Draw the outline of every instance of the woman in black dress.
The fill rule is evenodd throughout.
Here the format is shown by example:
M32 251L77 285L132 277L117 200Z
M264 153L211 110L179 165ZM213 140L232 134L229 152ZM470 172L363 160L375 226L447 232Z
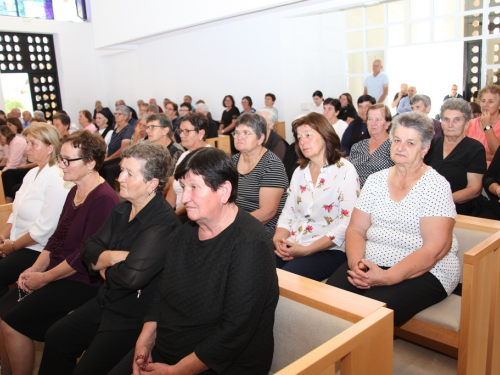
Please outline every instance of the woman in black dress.
M231 149L231 153L235 154L237 151L234 146L234 139L230 133L234 130L236 123L236 119L239 117L240 113L239 109L235 106L234 98L230 95L225 95L222 105L226 108L223 112L219 128L219 135L230 135L231 139L230 141Z

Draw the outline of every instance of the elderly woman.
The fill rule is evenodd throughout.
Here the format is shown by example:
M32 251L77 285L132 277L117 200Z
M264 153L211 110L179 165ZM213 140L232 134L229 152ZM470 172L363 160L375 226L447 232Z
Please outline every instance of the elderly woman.
M210 147L205 141L209 129L208 118L204 115L200 113L191 113L181 119L181 124L178 132L181 138L181 145L187 150L178 158L176 166L181 163L184 158L191 152L199 148ZM178 180L174 179L172 175L169 180L169 185L166 197L167 201L175 208L177 214L183 222L187 219L186 210L181 200L183 189Z
M95 118L95 122L98 129L98 132L103 138L105 141L107 147L111 140L113 133L113 119L107 111L98 111Z
M327 98L323 104L323 114L327 119L333 127L339 138L341 140L344 133L348 126L346 122L342 120L337 117L340 113L341 105L339 100L331 98Z
M79 118L78 116L79 124L82 128L91 132L93 132L97 131L97 127L93 124L92 120L92 114L87 110L83 110L79 112Z
M233 136L235 140L235 147L240 152L233 156L233 161L238 171L239 176L236 203L238 207L245 210L264 224L271 238L274 234L277 221L286 201L286 190L288 186L288 181L283 164L277 156L263 146L266 138L267 125L263 117L257 114L244 113L238 118Z
M265 119L267 124L266 137L266 142L264 147L271 151L283 162L288 144L282 137L273 130L275 124L277 119L275 112L267 108L263 109L260 109L256 112L260 115Z
M169 178L172 174L173 169L179 158L184 152L184 148L177 143L173 141L173 128L170 120L165 114L156 114L148 116L147 123L145 128L148 136L148 141L154 143L159 144L168 150L171 160L169 168L168 176Z
M197 374L209 369L208 373L246 374L267 375L271 365L274 344L273 339L274 314L279 294L271 241L262 225L253 217L235 204L238 184L238 174L230 158L223 151L213 148L201 148L190 153L176 168L175 177L183 186L182 202L186 207L191 221L179 229L169 241L170 248L166 253L165 266L154 300L145 316L143 328L135 347L109 375L130 374L132 365L134 374L147 373L177 373L188 367L190 374Z
M400 325L422 310L446 298L457 286L460 274L460 267L457 255L458 244L452 233L456 214L449 183L433 169L423 163L423 158L428 151L434 132L432 120L422 113L412 112L396 116L391 131L391 157L396 165L376 173L369 177L362 191L346 233L346 250L348 262L337 270L328 280L328 284L387 303L387 307L395 311L395 325Z
M28 171L12 208L12 213L0 234L0 256L4 257L0 262L0 297L6 294L10 285L17 281L19 274L32 265L37 259L50 237L54 233L68 190L65 186L55 159L60 150L59 132L51 125L39 123L32 123L23 132L27 145L26 152L28 156L38 166Z
M299 165L293 175L286 204L278 221L274 241L277 267L316 280L323 280L331 275L346 259L344 248L345 232L350 220L359 191L358 175L353 165L341 157L340 140L330 124L323 115L313 112L294 121L292 125Z
M166 253L172 249L168 246L170 234L182 224L162 195L171 161L166 148L148 141L126 147L121 153L120 196L125 200L115 208L99 231L85 243L82 259L91 273L98 271L105 280L97 296L52 326L46 335L46 341L39 374L77 375L106 374L133 348L141 330L146 311L158 286L159 276ZM83 357L76 363L83 352Z
M3 146L4 156L0 161L0 166L2 171L6 171L10 169L15 169L20 165L25 164L26 160L25 151L27 145L25 139L21 137L17 137L15 133L12 131L8 125L2 125L0 128L0 142Z
M487 163L488 167L496 152L500 145L500 85L490 84L479 91L479 102L481 106L482 113L480 117L471 120L467 129L464 135L477 140L485 147Z
M358 115L353 103L352 96L348 93L343 93L339 98L339 100L341 104L341 109L338 118L344 121L348 124L350 124L354 119L358 117Z
M482 209L483 198L481 194L483 176L486 172L486 159L485 148L479 141L465 136L465 130L472 115L469 103L461 99L453 98L445 101L441 108L441 122L444 136L433 139L430 150L425 157L424 162L444 177L450 184L454 203L458 214L471 215L477 216Z
M116 167L121 161L120 155L122 150L131 143L131 139L134 134L134 127L128 123L128 119L130 116L130 108L124 105L121 105L116 108L115 114L115 119L116 123L110 142L108 146L105 160L101 169L99 172L102 177L107 181L110 186L114 187L115 183L116 173L115 174Z
M392 117L389 108L380 103L369 107L367 114L367 128L370 138L362 140L352 146L349 159L356 169L358 173L360 181L360 186L362 189L367 179L371 174L390 167L394 165L390 155L391 142L389 138L389 130L391 126Z
M55 322L95 296L101 283L101 279L89 275L81 261L83 246L87 239L99 229L110 212L119 201L115 192L103 180L97 172L104 159L105 143L99 135L84 131L79 131L64 138L59 157L59 167L63 169L65 181L70 181L76 184L68 194L62 210L56 230L34 263L19 276L18 287L11 290L0 300L1 332L4 338L0 344L0 353L2 360L2 372L18 374L32 374L35 354L33 340L44 341L45 333Z
M139 117L136 123L135 130L134 134L131 140L131 144L134 144L147 140L148 135L146 129L147 121L150 115L146 114L140 116Z

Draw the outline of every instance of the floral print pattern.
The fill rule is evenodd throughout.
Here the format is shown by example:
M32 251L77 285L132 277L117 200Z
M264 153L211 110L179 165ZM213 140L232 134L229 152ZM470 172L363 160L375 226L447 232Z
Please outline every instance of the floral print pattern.
M336 163L330 166L324 165L314 184L311 176L309 166L303 169L297 168L290 183L289 195L277 225L288 230L290 234L289 240L307 246L325 235L335 244L332 249L344 250L345 232L350 220L352 211L355 205L360 192L358 175L354 167L348 160L342 158Z

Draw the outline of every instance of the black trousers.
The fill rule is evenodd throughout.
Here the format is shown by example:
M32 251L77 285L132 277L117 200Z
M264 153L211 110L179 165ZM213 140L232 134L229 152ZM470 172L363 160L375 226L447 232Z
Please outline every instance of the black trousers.
M20 274L34 264L41 252L25 248L22 248L8 255L4 258L0 258L0 298L7 294L9 286L18 280Z
M131 330L111 331L99 331L103 311L96 297L54 324L47 332L45 336L45 345L38 375L70 375L107 374L131 349L135 348L135 343L143 327ZM77 364L77 360L85 350L84 355ZM131 375L131 364L127 373Z
M406 322L419 312L441 301L447 297L447 293L437 278L429 272L415 278L405 280L397 284L389 286L379 286L368 289L359 289L355 287L348 281L347 277L348 263L346 262L328 279L327 284L386 303L388 308L394 310L394 325L398 326ZM381 267L387 269L387 267Z
M4 189L5 196L14 199L17 191L20 187L26 174L31 170L22 168L20 169L10 169L2 173L1 177Z

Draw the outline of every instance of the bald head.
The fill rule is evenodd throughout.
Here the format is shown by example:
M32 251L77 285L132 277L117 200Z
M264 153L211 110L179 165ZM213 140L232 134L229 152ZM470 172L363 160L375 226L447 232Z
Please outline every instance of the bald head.
M12 117L15 117L19 119L21 118L21 112L19 108L13 108L10 113Z

